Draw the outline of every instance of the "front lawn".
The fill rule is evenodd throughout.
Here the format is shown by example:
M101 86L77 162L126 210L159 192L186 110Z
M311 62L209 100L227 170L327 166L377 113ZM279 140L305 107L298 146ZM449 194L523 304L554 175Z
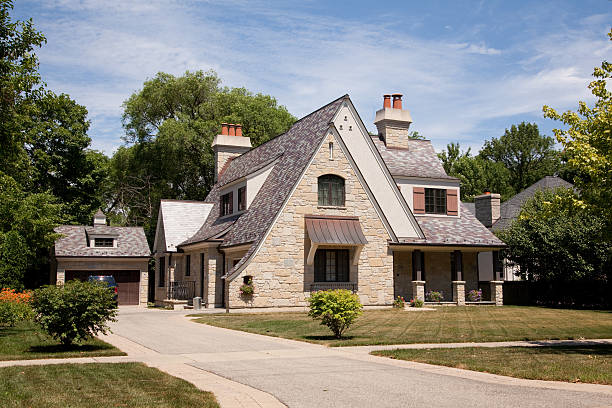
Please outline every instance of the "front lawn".
M560 347L537 347L469 348L410 350L409 349L376 351L371 354L393 358L484 372L520 378L572 382L580 382L612 385L612 345L597 345L595 346Z
M96 338L77 345L67 346L62 345L45 334L37 325L32 322L27 321L19 323L16 327L0 328L0 360L14 360L35 359L58 358L81 357L110 356L127 355L113 346Z
M426 312L409 312L401 310L367 310L346 333L344 338L339 340L334 339L329 330L310 318L306 313L261 313L210 315L199 315L195 322L255 333L336 346L348 346L419 343L475 342L518 340L569 339L592 338L612 338L612 312L606 311L575 310L532 307L481 307L439 307L436 311Z
M190 383L139 363L125 363L121 364L70 364L0 368L0 399L3 407L48 407L52 408L107 407L136 407L177 408L186 407L219 408L213 394L199 390Z

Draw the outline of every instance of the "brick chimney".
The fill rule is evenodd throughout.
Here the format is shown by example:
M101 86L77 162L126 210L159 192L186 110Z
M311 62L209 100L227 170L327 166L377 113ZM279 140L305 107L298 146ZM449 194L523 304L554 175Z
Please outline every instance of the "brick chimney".
M379 134L382 138L386 146L392 148L408 148L409 132L409 126L413 122L409 111L402 108L402 94L396 93L394 94L385 94L383 97L383 108L377 111L374 123L377 127Z
M490 228L500 217L500 194L493 194L488 191L483 194L475 197L475 216L485 227Z
M221 123L221 133L215 136L212 145L213 151L215 155L215 183L217 180L220 172L227 161L236 157L250 150L252 146L249 138L242 135L242 125L238 124Z

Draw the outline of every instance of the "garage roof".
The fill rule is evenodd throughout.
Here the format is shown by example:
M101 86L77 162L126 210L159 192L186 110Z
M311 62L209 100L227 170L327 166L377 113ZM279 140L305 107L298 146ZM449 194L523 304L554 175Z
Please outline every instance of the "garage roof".
M55 231L63 236L55 241L55 256L58 257L64 256L69 257L150 257L150 249L144 231L142 227L116 227L95 225L95 227L78 225L79 226L67 225L63 225L56 228ZM111 236L117 240L117 247L92 247L88 245L88 234Z

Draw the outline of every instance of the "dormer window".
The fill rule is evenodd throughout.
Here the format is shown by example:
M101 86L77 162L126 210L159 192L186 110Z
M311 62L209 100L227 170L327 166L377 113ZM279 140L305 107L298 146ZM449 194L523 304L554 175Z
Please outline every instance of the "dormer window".
M95 238L94 241L94 247L109 248L115 247L114 246L114 238Z
M425 213L432 214L447 214L447 208L446 197L447 193L446 189L425 188Z
M233 213L233 193L231 190L230 192L221 196L220 209L220 216L222 216L229 215Z
M318 177L318 206L339 206L343 207L345 204L345 183L344 179L336 175L329 174Z
M238 188L238 211L245 211L246 209L247 202L246 195L246 186L245 186Z

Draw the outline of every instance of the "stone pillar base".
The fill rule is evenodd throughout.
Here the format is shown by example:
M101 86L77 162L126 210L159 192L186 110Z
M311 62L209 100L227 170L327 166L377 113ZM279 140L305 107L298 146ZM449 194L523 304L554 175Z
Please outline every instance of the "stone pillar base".
M412 281L412 295L414 299L418 299L422 301L425 301L425 290L424 292L425 281Z
M459 306L464 306L465 304L465 281L452 281L453 293L453 299L457 304Z
M503 281L490 281L491 301L495 302L496 306L503 306Z

